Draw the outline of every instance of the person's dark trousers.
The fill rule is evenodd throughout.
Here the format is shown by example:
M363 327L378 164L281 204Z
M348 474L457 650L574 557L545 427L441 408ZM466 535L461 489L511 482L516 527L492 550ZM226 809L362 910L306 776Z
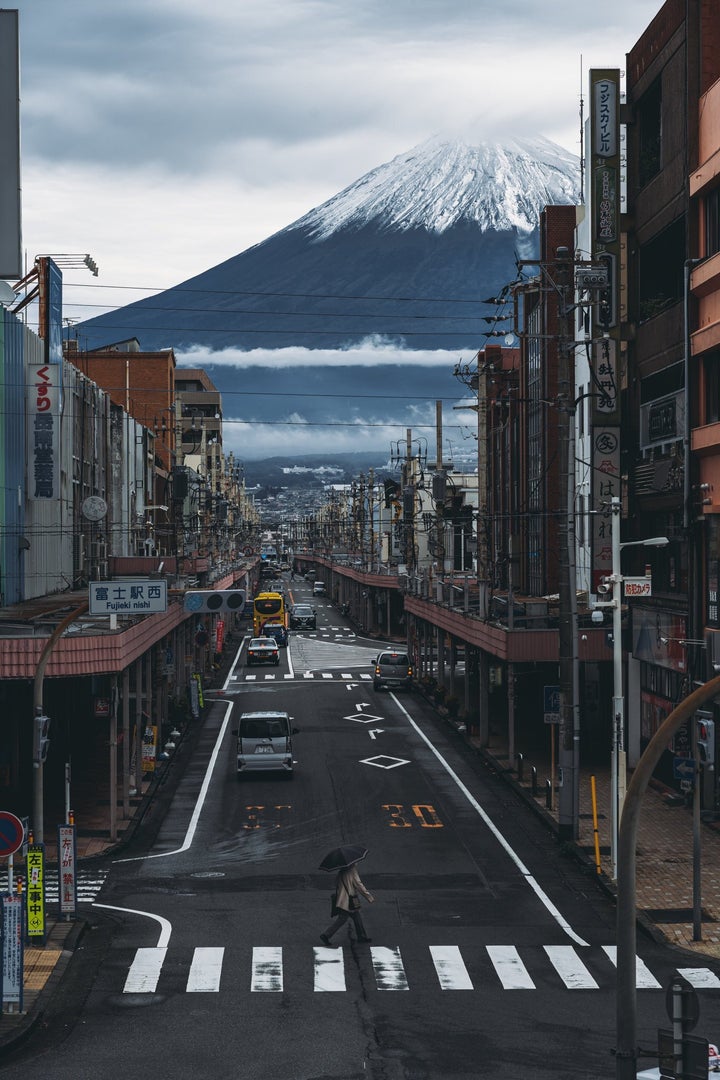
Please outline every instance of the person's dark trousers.
M349 918L352 918L354 924L356 935L359 940L363 939L367 937L359 910L349 911L341 910L320 937L329 939L340 929Z

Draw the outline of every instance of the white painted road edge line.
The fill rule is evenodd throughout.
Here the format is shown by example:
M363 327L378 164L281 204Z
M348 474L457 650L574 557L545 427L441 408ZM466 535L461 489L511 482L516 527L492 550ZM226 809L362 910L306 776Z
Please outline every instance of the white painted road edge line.
M94 903L93 906L109 910L138 915L156 920L160 925L160 934L156 948L161 949L167 949L172 931L172 925L169 920L159 915L146 911L135 909L131 909L100 903Z
M578 945L588 946L588 943L577 934L555 906L506 839L451 767L409 714L397 696L393 692L392 697L413 728L432 752L506 852L518 868L541 902L566 934Z
M179 848L169 851L135 857L113 860L117 863L123 863L160 858L179 854L189 849L192 844L202 810L209 788L212 775L228 725L233 706L233 702L228 702L226 712L217 737L208 765L203 782L183 843Z

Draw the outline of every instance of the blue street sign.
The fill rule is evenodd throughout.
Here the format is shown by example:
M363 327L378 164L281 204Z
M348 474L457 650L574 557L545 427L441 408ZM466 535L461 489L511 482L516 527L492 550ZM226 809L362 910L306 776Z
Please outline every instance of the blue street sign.
M681 757L673 757L673 773L674 779L682 780L692 778L695 773L696 764L694 759Z
M544 723L549 724L560 724L560 686L543 686L543 703Z

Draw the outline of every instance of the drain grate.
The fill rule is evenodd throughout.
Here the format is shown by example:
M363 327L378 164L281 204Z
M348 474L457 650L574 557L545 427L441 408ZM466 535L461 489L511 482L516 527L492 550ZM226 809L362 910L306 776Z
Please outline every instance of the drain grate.
M657 923L689 923L693 922L693 908L669 908L667 909L644 909L644 914L653 921ZM701 916L702 922L714 923L716 920L706 909L701 909Z

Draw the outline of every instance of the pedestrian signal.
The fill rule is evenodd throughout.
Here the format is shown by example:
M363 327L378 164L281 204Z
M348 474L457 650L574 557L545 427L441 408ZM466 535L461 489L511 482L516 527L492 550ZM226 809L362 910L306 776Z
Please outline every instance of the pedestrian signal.
M696 729L698 756L700 763L709 769L714 769L715 761L715 727L714 720L706 713L696 713Z
M33 741L33 763L36 767L45 762L49 746L49 732L50 718L43 714L34 716Z
M185 593L184 602L184 611L196 613L241 613L245 605L245 590L239 589L231 590L190 590Z

